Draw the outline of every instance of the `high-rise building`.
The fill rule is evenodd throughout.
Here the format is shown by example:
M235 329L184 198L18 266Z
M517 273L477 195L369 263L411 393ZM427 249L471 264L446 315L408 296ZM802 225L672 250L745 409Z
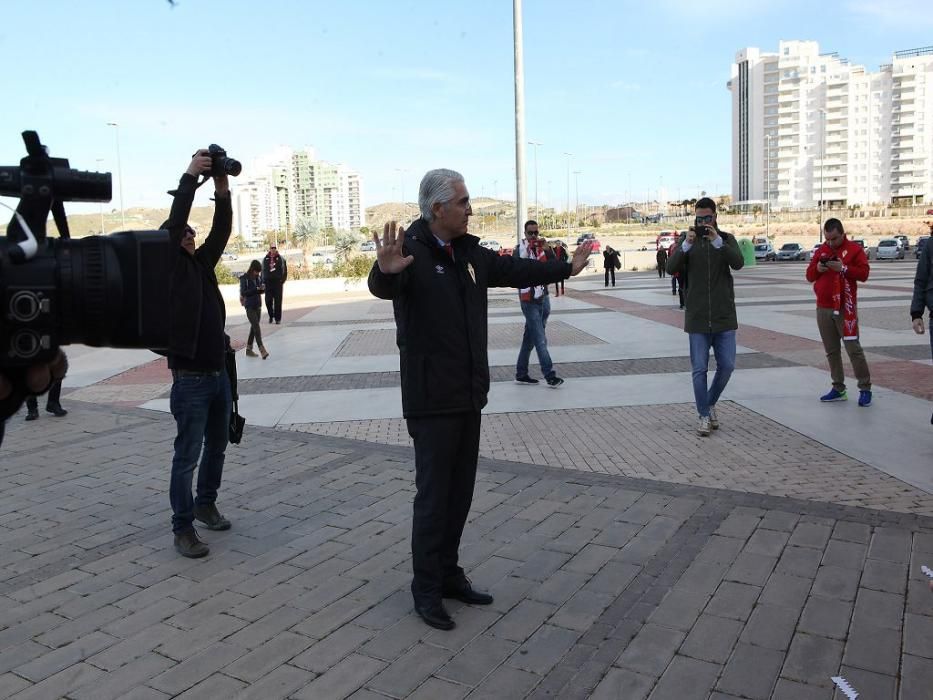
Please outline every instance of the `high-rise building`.
M357 230L364 225L359 174L341 164L333 164L317 160L314 150L309 148L295 151L281 147L274 153L257 160L252 169L256 176L239 187L234 212L234 228L245 240L258 241L270 230L289 238L304 221L319 229Z
M755 47L738 51L728 85L733 101L732 194L734 202L768 200L773 208L862 205L923 203L933 199L933 47L896 52L890 64L882 65L877 72L869 72L834 53L820 53L817 41L780 41L778 53L763 53Z

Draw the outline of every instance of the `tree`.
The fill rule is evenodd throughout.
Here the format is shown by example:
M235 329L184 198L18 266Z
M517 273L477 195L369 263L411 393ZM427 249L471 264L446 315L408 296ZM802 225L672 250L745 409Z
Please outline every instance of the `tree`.
M353 251L357 243L357 236L351 232L347 231L337 231L334 236L335 246L335 252L338 259L343 261L347 261L351 252Z
M297 242L303 247L305 247L313 242L314 238L318 235L319 229L316 220L308 217L303 217L296 222L294 229L294 236Z

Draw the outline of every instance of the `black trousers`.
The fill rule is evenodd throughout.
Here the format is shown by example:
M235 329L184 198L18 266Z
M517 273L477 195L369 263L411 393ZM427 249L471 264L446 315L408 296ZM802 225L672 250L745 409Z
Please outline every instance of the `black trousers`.
M407 419L408 431L414 442L417 491L414 502L412 534L413 578L411 589L416 604L440 600L444 582L456 580L463 576L463 570L458 564L459 543L472 501L477 465L481 419L479 411L457 414Z
M52 383L48 391L46 406L60 405L60 398L62 386L62 380L55 380ZM26 399L26 403L28 411L38 411L38 406L37 397L34 395L29 395Z
M265 302L269 317L277 323L281 321L283 289L283 282L270 280L265 282Z
M609 286L611 277L611 283L614 288L615 284L615 268L605 268L604 272L605 282L605 286Z

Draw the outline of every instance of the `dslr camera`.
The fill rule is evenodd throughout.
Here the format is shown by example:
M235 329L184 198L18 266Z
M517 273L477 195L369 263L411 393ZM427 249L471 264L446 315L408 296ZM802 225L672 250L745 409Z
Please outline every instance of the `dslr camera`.
M20 199L4 238L0 238L0 369L13 384L13 395L0 403L0 421L15 413L25 396L25 374L27 366L53 360L61 346L77 343L98 347L131 348L165 351L169 343L169 322L163 297L177 249L171 246L168 231L130 231L71 240L63 202L110 202L112 189L111 174L72 169L67 159L50 157L35 131L22 132L27 153L18 166L0 166L0 195ZM239 174L242 165L214 143L209 147L213 173ZM46 237L46 222L51 211L60 237Z

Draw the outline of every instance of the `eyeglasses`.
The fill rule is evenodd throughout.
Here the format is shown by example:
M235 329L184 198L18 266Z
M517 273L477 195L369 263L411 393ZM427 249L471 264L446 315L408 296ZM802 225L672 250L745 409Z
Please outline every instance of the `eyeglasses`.
M539 235L539 232L537 231L530 231L530 230L526 232L527 237L528 236L535 236L535 237Z
M706 215L702 216L696 216L696 222L700 224L709 224L713 223L715 216L713 215Z

